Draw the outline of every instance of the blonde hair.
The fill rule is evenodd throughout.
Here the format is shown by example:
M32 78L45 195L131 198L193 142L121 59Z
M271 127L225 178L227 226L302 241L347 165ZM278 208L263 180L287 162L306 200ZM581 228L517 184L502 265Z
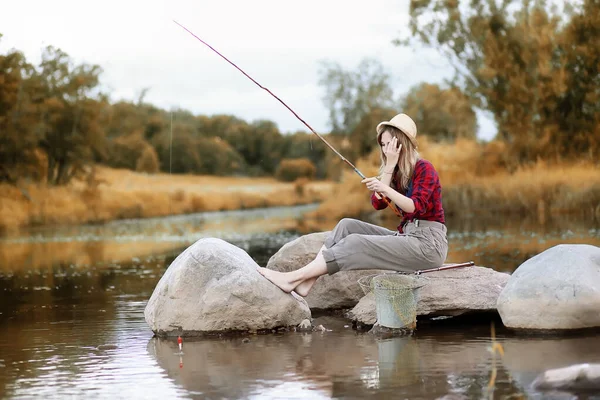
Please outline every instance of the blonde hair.
M387 126L378 137L380 149L381 165L379 173L381 177L383 173L387 160L381 145L381 138L386 131L393 137L397 137L399 145L402 145L398 163L394 170L396 179L399 185L399 189L404 192L407 189L415 168L416 162L419 160L420 156L416 148L407 136L403 132L396 128L389 126Z

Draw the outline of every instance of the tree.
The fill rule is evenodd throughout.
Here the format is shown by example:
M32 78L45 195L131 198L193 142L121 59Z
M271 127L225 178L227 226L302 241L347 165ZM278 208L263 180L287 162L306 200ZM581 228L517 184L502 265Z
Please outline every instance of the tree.
M560 51L564 61L564 80L566 89L556 102L556 112L550 114L555 118L558 131L563 133L555 136L555 142L550 145L559 152L564 153L570 151L576 154L588 154L591 159L598 159L600 150L600 0L585 0L579 12L573 15L571 20L562 33Z
M420 133L426 135L435 140L441 140L452 141L460 137L464 138L475 139L477 130L477 119L468 97L459 89L455 87L444 89L435 84L422 83L410 89L403 101L401 109L414 119Z
M251 170L246 172L250 175L273 174L280 160L283 147L283 139L275 123L265 120L258 120L249 124L244 122L238 123L231 123L231 121L225 125L224 131L221 137L234 149L242 156L247 166L251 167Z
M584 148L592 148L592 154L597 154L599 140L595 137L600 113L595 99L598 91L598 58L600 47L598 27L600 8L600 0L585 0L578 6L567 3L566 12L547 6L544 1L510 0L499 2L492 0L472 0L468 5L455 0L411 0L410 10L413 39L440 50L454 67L456 74L454 84L462 88L476 106L492 111L499 129L499 136L508 142L513 153L521 162L551 155L557 158L567 155L578 156ZM411 41L397 40L397 44L405 44ZM581 122L586 119L594 122L587 124Z
M20 176L28 176L36 166L35 150L37 142L35 130L38 123L37 110L40 100L29 88L30 84L29 78L34 71L33 66L27 62L23 54L15 50L11 50L5 55L0 55L0 181L15 183Z
M389 109L394 107L393 92L390 83L390 76L384 69L380 62L374 59L363 59L355 71L346 71L337 63L324 62L321 69L319 82L325 89L325 95L323 100L329 112L329 121L333 133L345 135L350 135L364 116L374 109Z
M32 78L43 91L44 101L41 107L40 145L48 156L48 170L47 183L59 185L68 183L74 176L83 171L83 167L94 159L94 153L103 152L104 132L100 123L102 110L108 104L102 95L93 96L93 90L97 87L101 70L99 66L83 64L74 67L67 54L50 46L43 52L39 71Z
M106 137L110 139L141 132L146 140L150 140L157 134L163 130L168 128L168 120L169 116L165 111L148 104L136 104L129 102L120 101L110 106L103 122L106 133Z

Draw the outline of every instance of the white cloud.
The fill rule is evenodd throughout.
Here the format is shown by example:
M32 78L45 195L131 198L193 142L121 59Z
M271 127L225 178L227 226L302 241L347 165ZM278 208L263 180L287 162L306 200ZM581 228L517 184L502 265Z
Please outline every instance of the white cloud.
M390 42L401 33L406 33L408 21L408 1L376 0L369 1L309 0L298 2L267 0L244 1L216 0L108 0L93 3L70 0L11 2L3 5L0 16L1 50L14 47L24 52L31 61L39 60L42 47L52 45L66 51L75 61L99 64L103 69L102 82L110 91L112 99L135 99L143 88L150 88L146 100L164 108L180 107L202 114L227 113L247 119L269 119L275 121L283 132L305 128L287 109L218 56L174 23L173 18L213 46L287 103L320 133L328 131L327 113L321 100L323 93L318 84L318 61L326 59L337 62L348 69L354 69L364 57L378 57L392 76L396 95L400 94L421 81L440 82L452 73L443 59L432 50L397 48Z

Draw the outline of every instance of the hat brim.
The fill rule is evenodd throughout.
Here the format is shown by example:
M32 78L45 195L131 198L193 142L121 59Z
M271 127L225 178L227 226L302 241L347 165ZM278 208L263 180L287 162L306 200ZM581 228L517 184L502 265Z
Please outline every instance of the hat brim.
M387 121L386 121L379 123L376 128L378 142L381 135L387 126L393 127L401 131L411 142L415 147L416 149L418 146L418 142L417 144L416 138L411 137L410 135L405 132L402 128Z

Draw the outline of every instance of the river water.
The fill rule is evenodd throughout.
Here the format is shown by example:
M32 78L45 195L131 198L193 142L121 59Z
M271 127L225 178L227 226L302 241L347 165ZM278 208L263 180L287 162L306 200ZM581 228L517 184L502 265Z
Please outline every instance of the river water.
M542 370L585 362L600 362L600 334L588 333L569 336L526 337L507 330L496 320L496 340L504 347L504 357L490 352L490 321L421 323L414 336L382 340L355 330L340 316L324 315L315 319L329 331L316 333L291 333L185 341L183 355L178 355L177 342L154 338L143 317L145 304L168 265L185 248L201 237L220 237L244 249L262 266L285 243L307 232L330 229L334 222L309 230L301 215L316 206L199 214L154 219L119 221L101 225L37 229L0 238L0 398L144 398L271 399L388 398L433 399L449 394L464 396L455 398L595 398L589 394L537 393L529 385ZM509 273L526 259L558 243L586 243L600 246L600 227L597 221L565 218L540 224L522 219L500 218L493 220L448 221L450 246L449 262L470 261ZM487 388L493 372L496 377L491 388Z

